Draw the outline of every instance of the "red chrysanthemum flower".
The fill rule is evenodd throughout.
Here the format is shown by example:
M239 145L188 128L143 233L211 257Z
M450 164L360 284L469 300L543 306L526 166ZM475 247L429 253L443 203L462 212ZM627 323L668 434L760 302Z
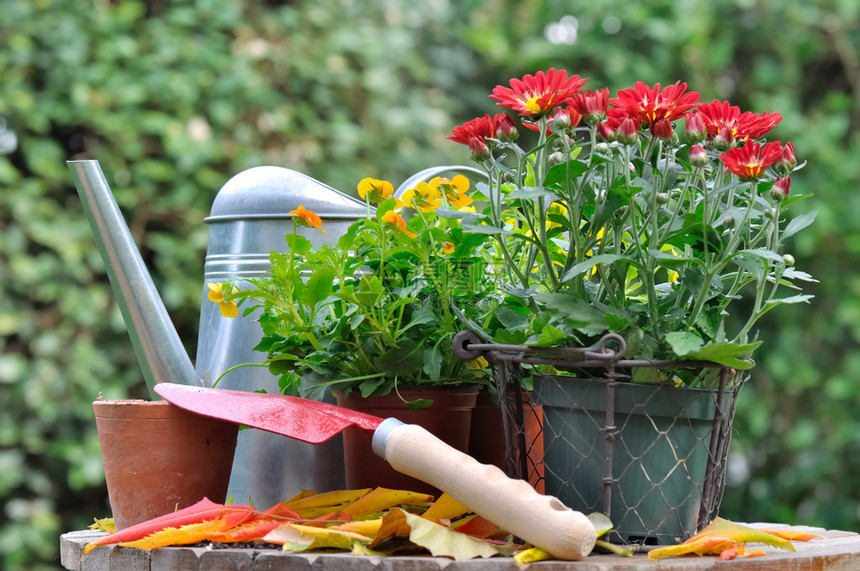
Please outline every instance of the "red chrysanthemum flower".
M661 134L665 133L666 122L670 122L682 117L691 109L697 105L699 100L699 92L686 92L687 87L686 83L677 82L662 89L659 83L651 87L640 81L636 83L634 88L620 90L617 97L610 100L610 105L625 112L636 119L640 125L647 125L653 134L655 125Z
M507 117L505 114L498 114L493 117L487 115L472 120L462 125L455 127L447 138L456 142L469 146L471 146L473 139L477 139L486 144L486 139L489 138L493 139L497 138L497 132L503 119Z
M494 88L490 98L498 100L497 106L505 107L519 112L521 116L528 116L539 117L551 114L556 108L569 102L587 80L577 75L567 76L566 70L556 70L552 68L545 72L540 71L533 75L525 75L521 80L513 78L510 82L510 87L499 85Z
M590 91L578 93L572 98L570 105L575 110L583 117L583 121L589 125L596 125L605 119L609 100L609 89L605 88L594 92Z
M732 173L745 180L754 180L758 178L782 156L782 145L778 140L762 145L748 138L743 146L731 148L720 156L726 168Z
M727 101L714 100L712 103L700 104L698 110L702 114L709 139L713 139L720 134L732 141L743 141L747 139L756 139L769 132L783 118L776 112L756 114L751 112L741 112L739 107L730 105ZM732 137L727 137L728 133Z

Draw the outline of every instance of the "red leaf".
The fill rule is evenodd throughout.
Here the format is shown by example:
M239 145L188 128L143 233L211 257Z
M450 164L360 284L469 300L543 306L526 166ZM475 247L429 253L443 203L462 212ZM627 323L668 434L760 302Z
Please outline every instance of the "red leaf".
M127 528L85 545L84 556L97 546L118 543L136 541L168 527L176 528L186 525L199 523L220 518L227 514L238 514L246 519L251 517L254 511L252 507L243 505L234 505L230 506L214 503L206 497L195 504L172 513L157 517ZM241 522L238 521L232 525L236 525Z

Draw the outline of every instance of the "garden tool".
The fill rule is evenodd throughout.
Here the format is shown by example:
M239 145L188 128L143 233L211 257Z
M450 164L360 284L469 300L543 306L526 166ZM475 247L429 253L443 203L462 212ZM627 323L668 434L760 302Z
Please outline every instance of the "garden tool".
M575 560L588 556L597 538L594 527L584 514L567 508L558 498L539 494L526 481L509 479L498 467L483 464L449 446L419 426L405 424L394 418L383 419L330 404L283 395L255 393L163 383L154 387L157 393L176 406L199 414L256 428L314 444L324 442L347 427L354 426L372 435L372 450L399 471L428 483L444 491L476 513L517 536L559 558Z

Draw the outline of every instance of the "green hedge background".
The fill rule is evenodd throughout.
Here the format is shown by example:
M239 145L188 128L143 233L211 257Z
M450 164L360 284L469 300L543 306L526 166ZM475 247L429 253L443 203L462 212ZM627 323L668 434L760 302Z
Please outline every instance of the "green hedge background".
M754 376L740 397L723 516L733 519L799 523L860 530L860 414L860 273L854 271L860 257L860 146L860 6L853 0L656 0L652 1L392 0L246 0L3 0L0 13L0 148L13 132L18 144L0 162L0 568L57 568L59 533L80 528L109 512L91 403L101 392L107 399L145 396L142 377L65 163L70 157L99 159L191 357L196 346L207 214L215 193L234 173L269 163L298 170L350 193L365 175L399 182L426 165L466 162L465 148L444 139L453 126L494 110L487 96L495 84L553 66L591 78L588 87L617 90L641 80L647 83L686 81L706 99L727 99L749 111L780 111L784 117L774 137L794 141L798 156L810 164L793 178L792 193L816 193L805 205L820 210L817 224L788 247L801 268L820 278L812 305L787 307L765 320Z

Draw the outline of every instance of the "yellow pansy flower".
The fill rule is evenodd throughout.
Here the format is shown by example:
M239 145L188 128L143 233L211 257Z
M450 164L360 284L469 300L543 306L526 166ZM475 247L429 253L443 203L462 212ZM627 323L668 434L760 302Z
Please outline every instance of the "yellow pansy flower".
M392 182L370 178L364 178L358 183L357 190L360 197L365 200L372 203L379 204L392 197L394 192ZM397 198L397 208L403 205Z
M458 208L470 205L473 201L466 193L470 187L469 179L463 175L457 175L452 179L436 177L429 181L429 185L442 193L451 207Z
M219 308L220 312L224 317L233 318L237 317L238 313L238 306L232 301L226 301L223 291L224 284L220 283L206 283L210 290L207 297L211 301L219 304ZM236 293L238 289L233 287L232 293Z
M442 204L440 192L425 182L419 182L415 188L407 190L403 195L403 204L408 207L415 208L423 212L431 212L437 208Z

